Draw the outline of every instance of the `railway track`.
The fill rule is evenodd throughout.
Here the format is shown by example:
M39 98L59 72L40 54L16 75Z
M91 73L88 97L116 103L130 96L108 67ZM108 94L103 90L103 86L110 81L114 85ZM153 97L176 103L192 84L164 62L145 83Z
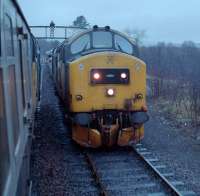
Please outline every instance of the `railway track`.
M145 148L143 148L141 144L138 144L137 146L133 148L133 149L144 163L145 163L146 167L150 169L155 176L156 178L160 179L162 184L165 188L170 194L179 196L182 195L197 195L192 191L187 189L185 185L182 181L176 179L176 178L173 172L170 172L170 169L165 165L161 163L158 158L157 158L150 152Z
M128 152L121 151L121 149L119 153L115 152L114 154L111 152L106 153L104 152L99 153L86 151L84 154L92 175L95 180L97 186L99 190L99 194L103 196L114 195L143 195L156 196L173 195L178 196L185 195L196 195L193 191L187 190L184 183L176 179L174 175L165 165L161 164L159 160L152 155L146 148L143 148L141 144L134 147L129 148Z
M158 159L154 158L153 159L145 156L151 155L151 153L147 151L147 149L146 148L138 147L137 148L133 148L133 149L138 155L141 159L143 161L144 161L147 167L152 170L152 171L155 176L156 177L160 179L163 185L166 189L167 190L173 195L179 196L182 195L194 195L196 194L192 191L188 191L184 190L182 191L176 188L176 186L184 186L184 183L180 181L178 181L168 180L167 177L172 177L175 175L168 173L161 173L163 172L159 171L159 168L166 168L166 166L164 165L157 165Z

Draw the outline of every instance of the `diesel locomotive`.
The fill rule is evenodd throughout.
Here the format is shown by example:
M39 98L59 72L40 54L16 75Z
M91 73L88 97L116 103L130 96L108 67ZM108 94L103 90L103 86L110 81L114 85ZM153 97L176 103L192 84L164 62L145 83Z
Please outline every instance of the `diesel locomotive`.
M82 146L96 148L101 146L105 146L109 147L114 145L125 146L131 145L140 141L144 136L144 124L149 118L147 114L147 110L145 98L146 94L146 65L138 56L138 50L137 46L127 35L112 29L108 26L102 28L95 25L92 29L86 30L66 40L58 47L53 50L52 59L52 72L55 80L58 93L64 103L68 118L72 120L72 139Z

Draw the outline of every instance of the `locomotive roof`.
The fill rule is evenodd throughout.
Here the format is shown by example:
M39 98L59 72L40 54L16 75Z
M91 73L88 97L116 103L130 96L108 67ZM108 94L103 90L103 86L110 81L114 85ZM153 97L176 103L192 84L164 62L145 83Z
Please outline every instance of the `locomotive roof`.
M70 44L78 38L88 33L93 32L103 31L108 32L114 33L122 36L123 37L124 37L130 41L133 45L137 45L136 44L135 40L126 34L110 28L109 26L103 27L97 27L96 25L92 28L88 29L76 34L76 35L73 36L63 42L62 44Z

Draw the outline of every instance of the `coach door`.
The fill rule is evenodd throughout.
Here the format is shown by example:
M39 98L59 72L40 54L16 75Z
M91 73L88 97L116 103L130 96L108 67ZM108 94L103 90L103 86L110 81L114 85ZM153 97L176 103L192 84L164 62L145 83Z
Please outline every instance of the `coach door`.
M10 152L8 138L8 134L6 113L5 106L5 88L4 83L5 79L4 69L4 55L2 53L4 49L4 45L3 40L1 35L2 27L4 26L0 26L0 195L3 195L4 190L6 186L7 181L10 169ZM1 8L0 6L0 10L2 10ZM1 6L1 1L0 4ZM1 15L0 18L1 20Z
M29 72L28 51L28 39L25 39L23 33L19 34L18 35L18 51L19 63L20 71L21 83L21 87L22 101L23 109L24 123L27 123L29 113L28 111L30 107L30 96L31 92L30 85L31 75L29 78L30 70ZM21 26L19 31L23 32L23 28Z
M4 32L5 44L6 62L7 71L8 83L8 93L9 97L10 113L10 119L12 126L13 137L14 143L14 149L17 146L20 132L19 129L19 115L17 86L16 75L16 65L17 65L15 49L14 44L14 33L15 33L14 29L13 20L9 14L5 13L4 16Z

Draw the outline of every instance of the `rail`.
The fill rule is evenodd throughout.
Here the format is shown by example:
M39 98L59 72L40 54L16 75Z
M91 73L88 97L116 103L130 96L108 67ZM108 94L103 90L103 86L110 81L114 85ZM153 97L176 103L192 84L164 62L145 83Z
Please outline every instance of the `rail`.
M108 194L103 184L100 179L100 176L95 165L93 159L92 161L92 157L88 154L90 153L85 152L84 154L88 164L89 164L90 168L92 172L93 177L94 177L96 182L98 186L100 191L100 195L103 196L108 196Z

